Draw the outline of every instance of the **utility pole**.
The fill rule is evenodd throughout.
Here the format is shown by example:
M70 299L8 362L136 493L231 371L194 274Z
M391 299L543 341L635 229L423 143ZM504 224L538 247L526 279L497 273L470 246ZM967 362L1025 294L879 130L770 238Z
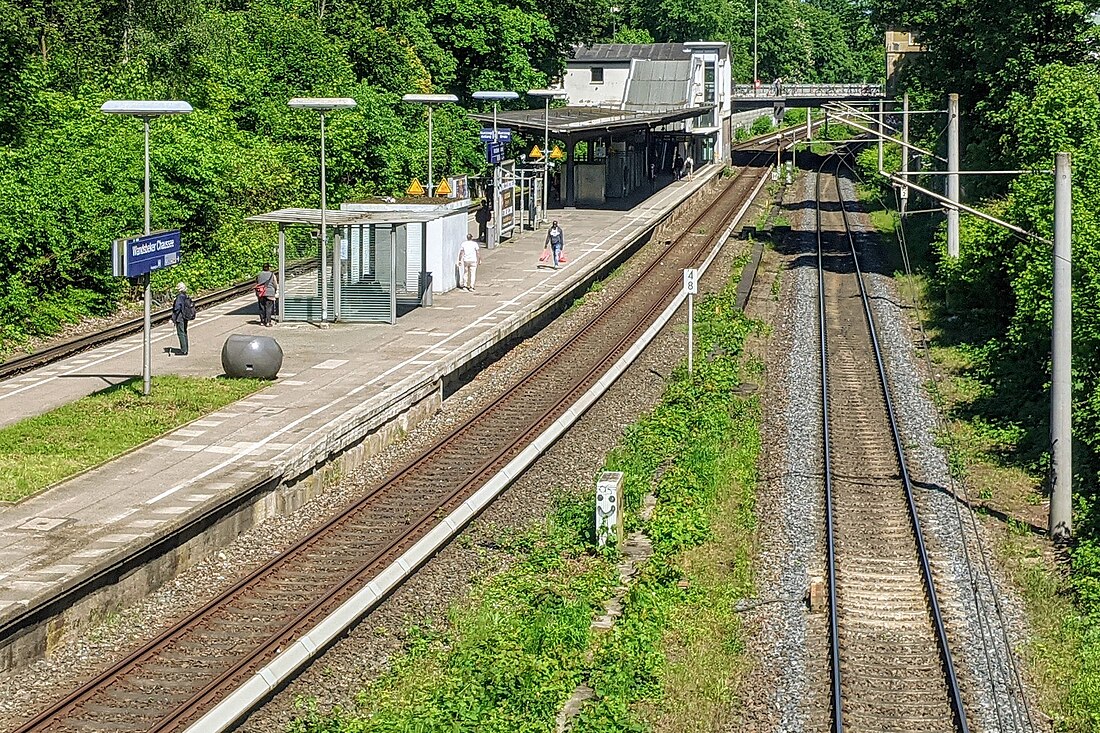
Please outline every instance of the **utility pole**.
M877 126L878 134L878 170L881 174L884 169L884 140L885 136L884 123L884 100L878 100L878 122Z
M955 204L959 203L960 198L959 189L959 94L950 94L948 102L948 161L947 196L950 202ZM960 249L959 214L958 207L948 207L947 214L947 246L949 258L958 258Z
M902 131L903 140L901 165L903 178L908 182L909 164L910 160L909 141L909 100L908 91L903 94L903 108ZM903 217L906 213L909 194L909 187L903 184L900 191L900 212Z
M1057 154L1055 170L1053 314L1052 353L1052 390L1050 435L1052 455L1052 477L1049 528L1052 539L1066 542L1072 535L1072 426L1071 417L1072 307L1071 273L1072 203L1070 154L1062 152Z

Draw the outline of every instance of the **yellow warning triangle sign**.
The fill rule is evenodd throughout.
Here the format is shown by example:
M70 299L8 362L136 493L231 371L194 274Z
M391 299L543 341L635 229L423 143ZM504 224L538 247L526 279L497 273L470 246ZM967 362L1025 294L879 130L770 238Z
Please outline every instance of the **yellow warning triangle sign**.
M406 192L407 195L414 196L421 196L425 194L425 190L417 178L413 178L411 183Z
M559 160L565 157L564 153L559 146L555 144L549 156L550 159Z
M543 153L541 149L535 144L530 153L530 157L538 159L543 157Z
M451 188L446 177L445 176L437 187L435 194L439 197L450 196L452 192Z

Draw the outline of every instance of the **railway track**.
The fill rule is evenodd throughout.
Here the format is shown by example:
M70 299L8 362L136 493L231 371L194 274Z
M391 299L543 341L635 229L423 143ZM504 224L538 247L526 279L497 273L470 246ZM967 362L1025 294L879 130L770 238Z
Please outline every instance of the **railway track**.
M968 725L940 610L887 380L855 242L840 191L839 156L828 184L823 162L816 181L820 335L825 479L825 523L829 591L832 731L865 733L968 733Z
M682 268L691 266L706 252L766 169L752 169L728 183L713 205L692 221L625 292L551 355L477 415L435 443L428 451L374 487L359 501L199 609L24 724L19 732L111 730L144 731L178 730L200 717L331 611L375 577L469 497L567 410L624 353L680 289Z

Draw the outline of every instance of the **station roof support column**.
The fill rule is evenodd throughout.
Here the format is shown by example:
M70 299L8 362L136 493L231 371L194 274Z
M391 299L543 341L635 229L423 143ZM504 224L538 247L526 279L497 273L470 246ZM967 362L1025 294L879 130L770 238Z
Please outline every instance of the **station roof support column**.
M563 183L565 188L564 205L569 208L575 207L576 203L576 173L575 150L578 140L572 136L568 136L564 139L567 154L565 164L564 179Z

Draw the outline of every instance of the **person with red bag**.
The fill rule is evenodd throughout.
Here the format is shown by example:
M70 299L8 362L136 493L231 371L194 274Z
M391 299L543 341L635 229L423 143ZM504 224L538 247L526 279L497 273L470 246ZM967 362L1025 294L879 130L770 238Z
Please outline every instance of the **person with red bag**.
M265 263L261 271L257 276L255 290L258 301L260 320L261 325L271 327L275 308L278 286L278 282L276 274L272 272L270 263Z
M544 254L548 248L552 256L554 269L558 269L560 262L564 262L562 251L564 247L564 235L563 231L560 227L557 220L554 220L550 229L548 230L544 247Z

